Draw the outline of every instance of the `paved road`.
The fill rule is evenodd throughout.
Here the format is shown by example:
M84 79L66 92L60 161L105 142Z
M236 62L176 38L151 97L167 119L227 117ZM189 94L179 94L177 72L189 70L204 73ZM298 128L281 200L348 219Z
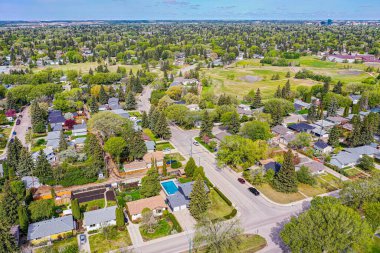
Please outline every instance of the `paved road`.
M191 70L195 69L197 66L197 64L192 64L194 65L189 65L185 66L179 70L178 71L178 75L180 72L184 75L187 71L188 72Z
M143 91L138 99L137 103L137 107L140 112L146 111L147 113L150 109L150 97L152 92L152 88L149 86L145 86Z

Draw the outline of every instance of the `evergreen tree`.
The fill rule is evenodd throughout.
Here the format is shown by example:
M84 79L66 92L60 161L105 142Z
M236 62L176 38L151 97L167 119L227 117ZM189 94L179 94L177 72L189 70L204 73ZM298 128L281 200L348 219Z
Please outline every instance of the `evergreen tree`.
M93 114L97 113L99 109L98 110L98 105L95 97L91 97L93 98L90 98L90 109L92 114Z
M8 225L13 225L17 223L18 223L18 207L20 203L19 202L15 193L12 192L10 185L10 181L6 181L4 185L2 198L0 200L0 223L4 222Z
M344 108L343 117L348 117L349 113L349 107L347 106Z
M237 134L239 132L240 128L240 123L239 114L235 112L236 113L232 113L230 121L228 125L228 132L232 133L233 134Z
M322 90L323 94L324 94L328 93L330 89L330 82L329 81L325 81L323 85L323 92Z
M256 92L252 106L252 108L256 109L261 107L262 106L261 95L260 89L258 88Z
M282 192L288 193L293 192L297 192L297 182L295 169L293 161L293 154L291 150L289 149L284 155L284 161L281 167L279 172L275 175L273 183L274 188L279 191Z
M13 96L12 92L7 92L6 97L6 109L8 110L15 109L15 110L17 109L17 105L16 101Z
M357 146L361 145L362 142L361 133L362 124L359 115L356 115L352 118L351 122L353 126L353 129L349 138L351 146Z
M127 139L129 154L129 160L140 159L146 154L147 150L145 143L141 137L141 133L139 132L134 132L135 133L131 134L131 137Z
M189 161L187 162L184 170L187 177L193 177L194 171L196 170L197 166L194 159L192 158L194 157L190 157Z
M203 115L202 119L201 128L200 130L199 137L207 136L210 137L212 136L212 131L213 123L207 110L206 110Z
M39 154L33 174L35 176L44 184L53 179L53 173L52 168L46 157L45 153L42 151L44 150L40 150Z
M292 95L291 93L291 89L290 80L287 80L287 81L284 87L283 88L282 94L282 98L287 99L291 99Z
M71 205L72 213L73 217L77 220L81 220L81 212L79 204L78 199L75 199L71 200Z
M336 98L334 97L333 97L330 102L327 109L327 117L332 116L336 116L337 112L339 108L338 102Z
M62 151L67 149L68 147L67 141L66 140L63 132L62 130L60 134L59 147L59 151Z
M153 132L154 130L156 125L159 119L160 115L160 111L157 109L153 108L152 114L151 112L149 118L149 127Z
M126 98L125 106L126 110L135 110L136 108L137 103L136 102L134 95L132 92L129 92Z
M31 105L30 116L31 116L31 120L33 131L37 133L44 132L45 130L45 126L47 114L46 113L43 109L40 108L39 104L35 101L33 101Z
M7 224L2 221L0 221L0 253L13 253L18 252L18 250L15 239L11 234L10 232L11 226Z
M163 161L162 171L162 175L165 176L167 176L167 163L165 162L167 162L165 158Z
M358 104L353 104L352 106L351 113L354 114L359 114L360 109L360 105Z
M25 206L24 205L20 205L18 208L18 214L20 229L24 234L26 234L28 230L29 221L27 211Z
M125 97L126 95L122 87L120 86L117 91L118 95L119 101L125 101Z
M16 171L17 169L18 164L20 160L21 152L23 146L18 137L15 137L14 140L9 143L8 148L7 157L7 161L8 169L13 169L13 171Z
M162 111L162 114L161 112L154 128L154 131L157 136L165 140L170 139L171 135L171 132L168 124L166 118L165 114Z
M99 92L99 102L103 105L108 103L108 96L105 90L103 85L102 84Z
M123 209L121 207L117 207L115 213L116 211L116 226L120 229L124 229L125 225L125 220L123 212Z
M282 91L280 85L278 85L275 95L276 98L282 98Z
M318 117L317 108L315 104L312 104L309 109L308 112L307 118L309 122L314 122L316 121Z
M160 183L159 180L159 175L156 169L154 168L152 168L147 171L146 175L142 178L141 183L141 187L140 189L141 195L145 197L146 198L158 195L161 189Z
M141 124L142 128L149 128L149 119L147 113L144 111L143 110Z
M285 77L288 78L292 77L291 76L291 73L288 71Z
M34 162L32 157L28 150L26 148L22 148L19 161L17 168L17 175L22 177L23 176L30 176L34 168Z
M205 187L205 184L202 177L199 175L193 185L192 190L190 194L190 198L189 209L191 214L196 220L200 220L203 217L207 210L210 204L211 203Z
M334 126L331 130L329 135L328 144L334 147L338 147L339 145L339 139L341 132L339 127L338 126Z
M361 129L360 138L360 144L365 145L370 144L373 140L373 133L372 128L370 124L371 124L369 117L368 116L364 118L363 121Z
M343 85L341 81L338 81L336 85L335 83L333 90L331 91L337 94L341 94L342 93L342 89Z
M365 111L368 109L368 96L365 94L363 94L359 101L359 106L360 110Z

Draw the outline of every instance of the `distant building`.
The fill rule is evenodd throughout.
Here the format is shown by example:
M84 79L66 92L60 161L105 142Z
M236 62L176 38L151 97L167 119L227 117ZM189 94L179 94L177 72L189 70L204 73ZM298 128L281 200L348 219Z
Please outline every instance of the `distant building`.
M87 135L87 126L85 122L84 122L81 124L75 125L73 126L72 135L75 136L80 136Z
M333 148L330 146L325 142L321 140L318 140L318 141L314 143L314 148L322 153L324 153L324 154L332 152Z
M372 157L376 157L380 155L380 151L377 149L369 145L364 145L366 146L361 146L353 148L347 148L340 152L336 155L331 158L330 164L331 164L338 167L338 168L342 168L354 166L358 163L360 159L363 155L367 155Z

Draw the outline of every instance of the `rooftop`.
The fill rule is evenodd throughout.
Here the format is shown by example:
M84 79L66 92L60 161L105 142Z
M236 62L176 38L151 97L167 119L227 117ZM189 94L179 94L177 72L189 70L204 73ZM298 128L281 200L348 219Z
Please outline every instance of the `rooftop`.
M117 206L112 206L110 207L104 208L92 211L86 212L84 214L84 224L87 226L104 223L105 222L111 221L116 219L116 210Z
M128 202L127 203L128 210L131 215L140 214L144 208L148 208L152 210L158 208L162 208L166 207L166 204L164 200L161 196L155 196L153 197L147 198L134 201Z
M71 231L75 229L74 223L73 216L69 215L70 216L65 216L61 217L34 223L30 224L29 223L27 239L30 240L38 239L52 235L61 233Z

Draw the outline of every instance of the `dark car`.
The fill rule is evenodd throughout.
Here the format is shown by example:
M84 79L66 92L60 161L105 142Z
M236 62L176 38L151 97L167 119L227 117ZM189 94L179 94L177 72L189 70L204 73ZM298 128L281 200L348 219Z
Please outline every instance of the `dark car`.
M86 242L86 235L82 234L80 236L80 242L81 244L85 244Z
M21 121L22 120L18 119L16 121L16 125L20 125Z
M245 184L245 180L242 178L238 178L238 180L241 184Z
M257 189L253 187L249 187L248 190L256 196L260 195L260 193Z

